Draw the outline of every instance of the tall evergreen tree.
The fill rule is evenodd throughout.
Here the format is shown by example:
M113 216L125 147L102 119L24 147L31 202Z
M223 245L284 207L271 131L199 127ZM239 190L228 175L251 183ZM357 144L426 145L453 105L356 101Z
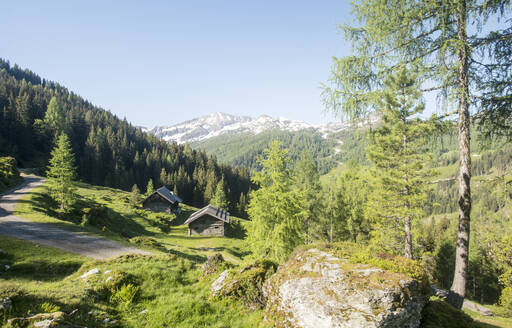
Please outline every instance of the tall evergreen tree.
M148 196L154 192L154 188L153 181L154 180L150 179L149 180L146 187L146 196Z
M468 270L471 199L470 185L471 173L470 142L470 104L479 104L478 109L484 113L497 113L501 109L510 116L510 100L512 96L512 89L508 87L511 75L512 59L510 55L512 40L511 21L507 20L508 28L493 30L486 24L489 18L497 19L506 18L510 11L510 0L468 0L434 1L390 0L353 1L353 14L357 20L357 25L341 27L346 37L352 44L354 55L334 60L331 78L332 87L326 87L323 94L326 107L354 119L377 109L382 85L391 68L404 64L413 64L419 71L424 93L435 91L450 103L456 103L458 118L459 150L459 223L456 247L456 263L449 301L457 307L461 307L465 295L466 277ZM475 26L475 31L468 37L468 25Z
M377 228L372 230L380 247L385 247L386 244L395 249L394 239L402 239L404 245L402 254L407 258L411 259L413 255L411 222L423 215L423 208L426 198L426 188L431 170L425 169L425 164L431 159L425 146L429 136L434 130L433 122L425 121L417 117L424 111L424 104L420 99L421 94L418 89L415 76L411 74L402 66L396 74L388 76L384 84L384 92L381 105L382 119L382 125L371 133L372 142L367 148L367 156L375 165L376 188L372 192L368 206L368 212L370 216L377 219ZM397 224L403 226L402 230Z
M52 151L47 172L49 191L53 198L58 202L60 206L59 211L63 213L68 210L74 199L74 187L73 182L76 175L74 163L74 157L69 140L66 134L62 133L58 138L56 146Z
M251 192L248 213L252 223L249 227L248 234L248 241L251 245L255 255L268 257L279 262L285 260L295 247L303 243L304 239L303 211L300 203L301 199L294 188L286 150L281 149L281 142L273 141L268 149L264 150L264 155L259 160L262 170L256 174L252 179L255 184L259 185L259 189Z
M228 209L229 205L225 190L225 184L223 179L219 181L216 187L215 193L213 197L210 201L210 205L211 204L220 208L224 209Z
M301 199L300 204L302 205L305 218L304 222L305 234L305 242L309 243L316 239L318 239L320 231L320 220L321 205L320 200L322 196L322 189L320 183L320 179L317 167L313 160L310 152L303 151L300 159L295 166L294 171L294 180L297 191Z
M53 96L50 101L48 105L47 110L45 114L44 121L46 128L52 132L54 136L58 136L65 132L65 128L66 124L64 111L57 98Z

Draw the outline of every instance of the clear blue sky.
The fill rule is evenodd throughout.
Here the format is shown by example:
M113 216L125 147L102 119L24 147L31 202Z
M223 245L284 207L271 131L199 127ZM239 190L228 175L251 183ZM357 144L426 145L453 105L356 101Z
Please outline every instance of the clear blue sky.
M0 50L0 57L30 69L44 78L58 82L97 105L109 110L136 125L150 126L171 124L218 111L234 114L256 116L264 114L315 123L334 121L334 116L322 112L319 84L328 78L332 55L347 55L350 49L336 29L336 24L350 21L350 7L347 1L90 1L18 1L3 1L0 13L0 28L3 32Z

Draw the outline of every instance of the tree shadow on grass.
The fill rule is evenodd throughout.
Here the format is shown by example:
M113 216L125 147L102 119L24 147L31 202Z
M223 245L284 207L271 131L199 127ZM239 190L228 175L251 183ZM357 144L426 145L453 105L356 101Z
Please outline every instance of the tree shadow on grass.
M110 208L89 198L81 197L77 198L69 211L63 214L57 211L58 203L45 192L33 192L33 197L29 200L21 200L21 202L29 202L32 210L58 220L75 224L93 227L104 232L108 231L124 238L129 238L140 235L154 235L154 233L148 231L141 225L134 220L132 216L124 216ZM62 228L70 228L66 224Z
M5 280L13 278L22 279L44 281L58 281L70 275L79 270L82 265L81 261L68 260L59 262L39 260L30 260L12 264L9 270L4 272L1 276Z
M176 256L184 258L197 263L201 263L206 261L206 257L201 255L188 254L174 249L169 249L166 251L170 254L176 255Z

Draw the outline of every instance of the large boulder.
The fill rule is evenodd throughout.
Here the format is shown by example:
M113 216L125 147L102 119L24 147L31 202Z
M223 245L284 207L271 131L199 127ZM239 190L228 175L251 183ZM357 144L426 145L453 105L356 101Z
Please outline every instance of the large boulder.
M379 327L414 328L419 327L422 309L427 299L422 284L406 275L384 270L365 264L357 264L318 249L303 249L295 252L285 264L281 265L275 275L266 281L263 288L267 301L266 312L269 319L277 320L276 325L281 327L310 327L314 328L331 327Z

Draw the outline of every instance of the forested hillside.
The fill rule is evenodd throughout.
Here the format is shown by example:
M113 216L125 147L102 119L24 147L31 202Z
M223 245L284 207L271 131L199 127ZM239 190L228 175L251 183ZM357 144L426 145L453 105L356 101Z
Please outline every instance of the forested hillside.
M54 96L64 113L64 129L70 138L76 161L78 175L81 180L97 185L108 186L128 190L135 184L144 191L149 180L153 180L155 187L163 184L176 191L187 203L197 206L202 206L210 200L219 181L225 181L231 212L238 213L240 198L244 199L250 187L249 171L242 167L234 168L219 163L203 151L194 150L187 146L168 143L144 132L109 112L94 105L57 83L45 80L32 72L0 59L0 156L11 156L16 158L20 167L46 167L50 151L54 144L54 135L45 125L45 115L50 101Z
M256 134L243 133L231 135L223 135L200 141L191 143L191 148L204 150L208 155L215 155L218 161L237 167L246 167L254 171L262 169L257 160L262 154L272 140L278 140L282 142L284 147L288 149L290 157L293 161L298 161L303 150L306 150L312 154L321 173L326 173L331 169L337 165L336 154L336 150L337 141L333 138L324 139L320 133L312 130L286 131L275 129Z

